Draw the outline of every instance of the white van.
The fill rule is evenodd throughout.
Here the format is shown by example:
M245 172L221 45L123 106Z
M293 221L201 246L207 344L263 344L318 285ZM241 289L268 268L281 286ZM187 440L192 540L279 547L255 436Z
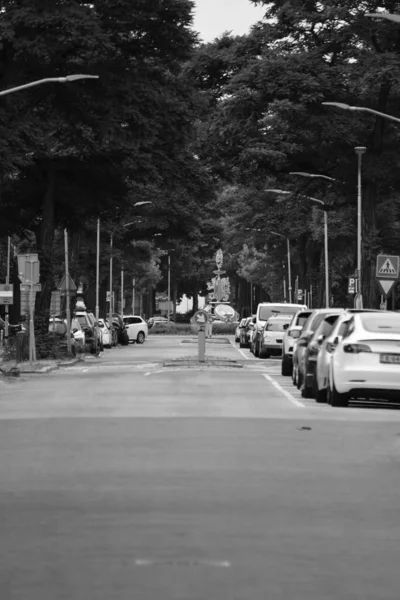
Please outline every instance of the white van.
M251 343L250 350L258 358L260 354L260 344L262 331L266 322L271 316L275 316L285 314L293 315L300 310L307 309L307 306L302 304L276 303L265 302L258 304L256 315L256 321L255 328Z

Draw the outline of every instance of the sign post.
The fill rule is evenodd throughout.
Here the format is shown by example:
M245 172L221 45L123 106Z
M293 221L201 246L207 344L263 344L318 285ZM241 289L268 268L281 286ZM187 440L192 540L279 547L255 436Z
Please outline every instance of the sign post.
M377 255L376 272L376 277L385 298L385 302L381 302L381 306L387 301L387 297L389 294L399 276L400 266L400 257L391 255ZM394 292L393 297L392 310L394 310Z
M208 319L208 313L204 310L198 310L194 315L194 320L196 324L200 326L198 337L198 358L199 362L205 362L205 329Z
M24 284L29 286L29 359L31 367L33 362L36 361L36 349L34 327L34 300L36 296L36 291L35 286L38 284L40 276L40 264L37 259L29 260L30 259L24 261L24 274L23 276Z

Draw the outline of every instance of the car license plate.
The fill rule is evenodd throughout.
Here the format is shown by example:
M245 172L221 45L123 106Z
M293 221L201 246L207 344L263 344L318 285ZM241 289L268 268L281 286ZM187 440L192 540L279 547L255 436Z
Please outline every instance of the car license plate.
M399 364L400 366L400 354L381 354L380 357L380 361L381 363L392 364Z

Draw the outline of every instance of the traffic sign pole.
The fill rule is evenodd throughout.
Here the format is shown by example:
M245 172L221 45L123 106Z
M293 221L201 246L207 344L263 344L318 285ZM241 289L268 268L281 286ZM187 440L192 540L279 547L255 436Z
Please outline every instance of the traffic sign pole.
M65 254L65 271L66 275L65 279L66 287L66 307L67 329L67 349L69 355L71 352L71 325L70 302L69 274L68 249L68 236L67 229L64 229Z
M5 346L9 345L8 344L9 328L9 310L8 305L5 305ZM10 254L11 240L9 236L8 238L7 253L7 268L6 281L6 285L9 285L10 273Z

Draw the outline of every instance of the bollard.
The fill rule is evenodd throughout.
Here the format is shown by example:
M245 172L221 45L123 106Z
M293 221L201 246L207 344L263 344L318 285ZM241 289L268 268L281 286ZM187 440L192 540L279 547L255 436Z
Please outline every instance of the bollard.
M19 363L23 361L23 355L25 336L25 332L18 332L16 335L16 362Z
M205 326L200 326L199 332L198 335L198 356L199 362L205 362Z

